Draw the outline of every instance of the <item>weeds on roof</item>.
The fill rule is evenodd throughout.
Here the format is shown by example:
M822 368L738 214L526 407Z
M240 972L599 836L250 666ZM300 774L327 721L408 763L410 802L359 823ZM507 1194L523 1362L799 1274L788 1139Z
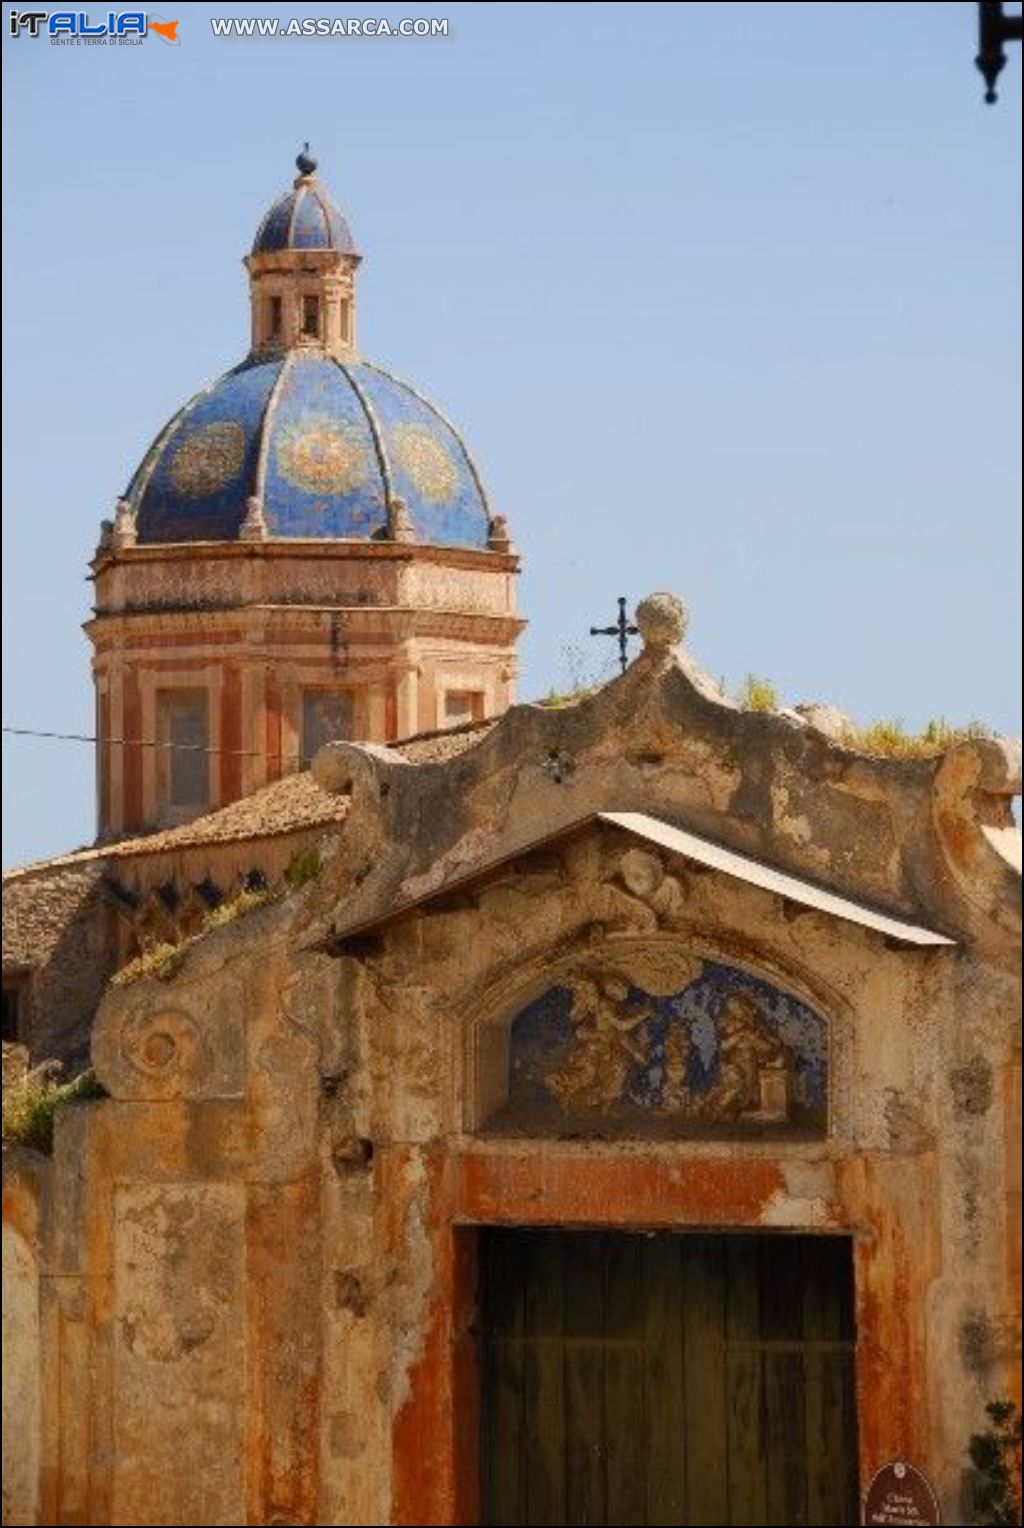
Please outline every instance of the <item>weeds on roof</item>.
M547 695L536 702L540 706L549 709L558 709L577 704L592 697L602 686L596 684L583 686L566 692L558 692L553 689Z
M900 718L883 719L864 725L859 725L851 721L843 731L839 739L844 746L875 757L898 759L920 759L938 756L957 743L992 736L991 731L979 722L973 721L963 726L954 726L943 717L934 717L918 732L908 730ZM735 698L746 710L762 712L776 711L781 707L776 689L770 682L750 673Z
M982 724L976 721L960 727L949 724L944 718L938 717L930 720L920 732L908 732L900 719L881 720L864 726L851 725L844 730L841 740L845 746L876 757L902 759L918 759L936 757L960 742L990 737L992 732Z
M184 964L188 951L206 935L216 929L236 921L247 914L282 899L290 888L283 883L275 888L244 889L231 898L221 903L207 914L199 930L175 944L164 942L148 947L113 974L110 979L110 986L123 987L150 976L166 981L173 979Z
M743 685L735 697L737 701L744 709L757 712L773 712L779 710L779 700L776 688L767 680L752 673L747 675Z

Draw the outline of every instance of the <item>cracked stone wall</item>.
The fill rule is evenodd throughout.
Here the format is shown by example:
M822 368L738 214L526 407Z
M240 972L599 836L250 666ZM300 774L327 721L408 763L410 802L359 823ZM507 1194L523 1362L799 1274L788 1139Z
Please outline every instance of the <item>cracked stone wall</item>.
M318 767L321 780L353 794L353 809L318 880L298 894L199 940L170 980L146 979L106 996L93 1035L93 1063L110 1096L63 1110L51 1164L14 1156L4 1177L16 1319L14 1405L39 1394L37 1442L16 1455L9 1522L410 1523L476 1522L475 1225L789 1229L851 1236L856 1281L858 1426L862 1482L887 1460L908 1457L934 1480L948 1521L962 1520L964 1448L987 1400L1016 1382L1019 1359L1020 1032L1016 887L998 847L1014 772L1000 745L977 745L932 762L890 767L860 759L786 718L743 716L649 630L646 655L623 679L566 718L517 707L481 744L443 764L408 765L382 749L335 748ZM614 980L645 994L678 993L704 961L738 970L811 1008L827 1025L827 1121L815 1134L756 1118L747 1129L593 1131L500 1129L514 1016L557 982ZM593 811L649 812L944 935L948 942L917 945L639 841Z

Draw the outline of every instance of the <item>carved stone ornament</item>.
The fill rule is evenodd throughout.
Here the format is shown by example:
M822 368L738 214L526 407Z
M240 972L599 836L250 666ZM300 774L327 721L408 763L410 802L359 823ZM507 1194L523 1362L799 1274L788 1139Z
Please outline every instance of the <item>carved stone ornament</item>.
M685 894L678 879L667 872L660 855L644 849L634 848L624 852L619 862L618 876L626 891L649 908L658 924L672 924L684 908Z
M387 525L388 539L398 543L413 543L416 539L416 528L405 500L396 496L389 499L387 515Z
M134 514L128 501L122 499L117 502L113 527L110 540L111 549L117 551L133 547L137 544L137 528Z
M109 993L100 1008L92 1035L92 1060L99 1080L113 1097L128 1100L208 1099L241 1097L245 1090L245 1058L244 994L238 981L229 980L204 990L201 1002L190 1003L185 994L173 1007L141 983Z
M490 550L506 554L514 553L515 549L511 538L511 534L506 516L499 514L495 514L490 518L488 530L488 546Z
M245 542L262 541L268 539L269 531L264 512L262 500L257 496L250 496L246 502L246 514L238 534L238 539Z

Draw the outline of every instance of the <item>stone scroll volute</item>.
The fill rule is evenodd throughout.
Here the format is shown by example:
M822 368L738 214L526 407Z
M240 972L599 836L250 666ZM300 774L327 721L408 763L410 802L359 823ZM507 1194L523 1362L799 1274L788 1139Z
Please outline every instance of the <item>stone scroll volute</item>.
M113 1098L128 1101L199 1100L239 1098L244 1094L246 1073L244 995L240 981L229 979L210 987L169 991L161 982L145 982L107 995L99 1011L92 1039L92 1062L99 1080Z

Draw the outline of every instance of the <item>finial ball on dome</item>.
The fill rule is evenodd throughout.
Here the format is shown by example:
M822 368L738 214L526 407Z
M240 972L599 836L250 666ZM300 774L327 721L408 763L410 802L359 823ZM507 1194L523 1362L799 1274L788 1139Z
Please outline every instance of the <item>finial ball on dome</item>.
M688 612L682 600L672 593L655 592L640 600L635 613L636 624L647 649L667 649L681 645L688 623Z
M301 176L310 176L314 174L317 168L317 160L310 152L310 147L307 140L296 159L296 166Z

